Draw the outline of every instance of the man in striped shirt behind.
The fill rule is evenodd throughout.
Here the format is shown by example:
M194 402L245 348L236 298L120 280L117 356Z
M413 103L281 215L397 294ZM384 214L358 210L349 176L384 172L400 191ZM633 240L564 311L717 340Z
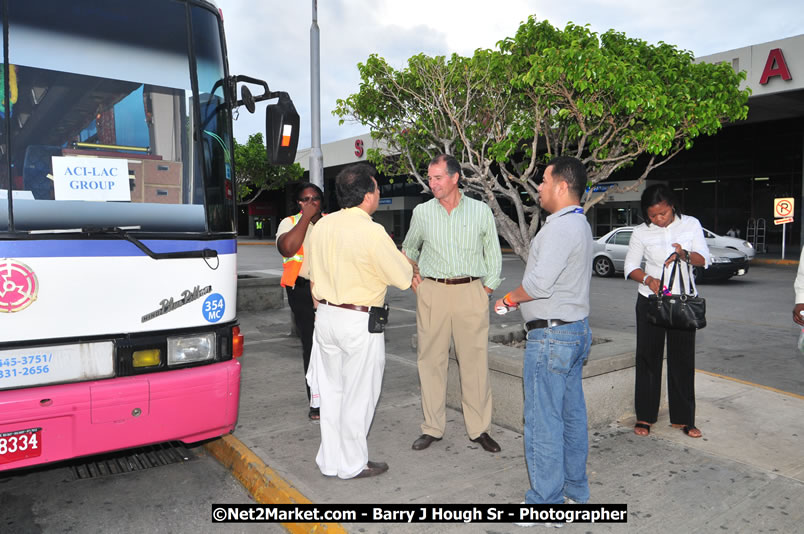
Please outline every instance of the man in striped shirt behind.
M451 155L442 154L431 160L428 169L429 186L435 198L414 208L410 227L402 246L403 252L414 265L413 287L417 294L418 367L421 387L424 422L421 426L422 435L411 445L414 450L423 450L444 436L446 421L445 407L450 339L454 344L460 371L463 413L469 438L488 452L500 452L500 446L488 434L491 422L492 399L488 376L488 297L500 283L502 257L493 214L487 204L465 196L458 187L461 169L457 160Z

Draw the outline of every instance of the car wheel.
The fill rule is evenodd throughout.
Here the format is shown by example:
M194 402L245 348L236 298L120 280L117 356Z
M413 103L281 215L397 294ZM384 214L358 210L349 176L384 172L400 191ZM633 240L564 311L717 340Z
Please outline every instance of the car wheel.
M609 277L614 275L614 266L611 260L604 256L600 256L594 259L593 266L594 271L598 276L605 277Z

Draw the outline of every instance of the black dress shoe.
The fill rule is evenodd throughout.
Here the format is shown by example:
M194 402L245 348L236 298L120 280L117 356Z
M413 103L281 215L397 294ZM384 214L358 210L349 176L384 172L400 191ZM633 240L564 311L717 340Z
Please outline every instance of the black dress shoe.
M491 438L488 434L484 432L476 438L470 441L480 444L482 448L488 452L494 452L492 453L500 452L501 448L497 442Z
M377 462L367 461L367 467L365 468L353 478L364 478L376 476L386 472L389 468L388 464L383 462Z
M429 447L434 441L439 441L443 438L437 438L433 436L427 434L423 434L415 440L412 446L412 450L423 450Z

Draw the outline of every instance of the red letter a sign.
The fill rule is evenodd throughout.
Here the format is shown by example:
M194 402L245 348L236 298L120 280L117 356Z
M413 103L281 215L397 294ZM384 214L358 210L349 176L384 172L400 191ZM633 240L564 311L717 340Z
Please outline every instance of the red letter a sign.
M770 77L781 76L784 81L791 80L791 75L787 66L781 49L777 48L770 51L759 83L763 85L768 83Z

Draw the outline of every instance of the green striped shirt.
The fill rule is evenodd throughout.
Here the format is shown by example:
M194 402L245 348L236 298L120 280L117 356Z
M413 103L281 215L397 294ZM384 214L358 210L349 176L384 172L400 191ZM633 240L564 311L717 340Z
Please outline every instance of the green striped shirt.
M407 257L417 262L421 277L444 278L453 278L467 276L480 277L487 288L495 289L501 282L502 257L496 227L492 211L485 203L470 198L461 193L461 199L457 207L448 214L445 208L434 198L416 207L413 212L410 227L403 243L402 248Z

